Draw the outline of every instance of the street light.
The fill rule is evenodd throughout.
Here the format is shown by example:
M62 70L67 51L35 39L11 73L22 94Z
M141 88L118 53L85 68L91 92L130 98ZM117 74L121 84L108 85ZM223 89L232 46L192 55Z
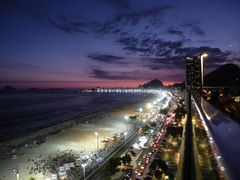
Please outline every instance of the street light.
M141 108L139 108L139 112L143 112L143 109Z
M128 124L129 116L125 115L124 117L127 122L126 123L126 131L128 131Z
M126 144L126 140L127 132L124 132L124 144Z
M97 152L99 148L99 133L97 132L95 132L95 135L97 139Z
M16 174L17 180L19 180L19 175L20 177L19 172L19 168L15 168L17 169L13 169L13 172Z
M83 175L84 179L85 180L85 168L87 164L85 163L86 164L82 164L83 171Z
M205 53L200 56L201 64L201 95L203 95L203 91L204 81L204 70L203 63L203 59L209 55Z
M152 108L152 104L151 103L147 103L147 108L150 109Z

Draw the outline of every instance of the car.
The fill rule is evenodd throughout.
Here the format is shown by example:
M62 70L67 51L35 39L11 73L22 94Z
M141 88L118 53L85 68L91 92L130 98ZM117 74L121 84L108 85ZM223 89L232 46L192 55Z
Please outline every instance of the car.
M140 167L142 165L142 161L139 161L138 164Z
M135 169L134 172L136 174L138 174L139 170L140 169Z
M143 170L144 168L145 170L145 166L143 164L140 168Z
M130 180L132 175L132 172L125 172L123 178L125 180Z
M150 160L148 158L146 161L146 164L149 164L150 162Z
M142 170L141 172L140 170L137 175L140 176L144 175L143 174Z

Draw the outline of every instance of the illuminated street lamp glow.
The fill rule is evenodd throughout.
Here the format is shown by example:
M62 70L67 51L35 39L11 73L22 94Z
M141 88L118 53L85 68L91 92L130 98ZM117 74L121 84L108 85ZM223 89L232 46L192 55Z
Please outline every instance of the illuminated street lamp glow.
M141 108L139 108L139 112L143 112L143 109Z
M87 164L83 164L81 165L83 169L83 174L84 180L85 180L85 168Z
M126 123L126 131L128 131L128 124L129 116L125 115L124 117L127 122Z
M148 109L151 109L152 108L152 104L150 103L148 103L147 106Z
M124 144L126 144L126 140L127 132L124 132Z
M200 56L201 64L201 92L202 94L204 83L204 71L203 62L204 58L208 56L209 55L205 53Z
M100 133L96 132L94 133L97 139L97 152L99 149L99 134Z
M153 101L153 104L156 105L158 103L155 101Z

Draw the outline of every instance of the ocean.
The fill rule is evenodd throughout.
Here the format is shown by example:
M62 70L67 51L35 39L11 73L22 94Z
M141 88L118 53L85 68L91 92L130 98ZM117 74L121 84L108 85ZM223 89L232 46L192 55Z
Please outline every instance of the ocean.
M79 91L73 90L50 90L48 91L24 92L9 93L11 94L1 93L0 96L0 141L5 141L6 138L18 135L30 133L39 129L47 127L63 122L86 115L99 111L105 110L114 107L136 102L140 102L146 95L135 93L83 93Z

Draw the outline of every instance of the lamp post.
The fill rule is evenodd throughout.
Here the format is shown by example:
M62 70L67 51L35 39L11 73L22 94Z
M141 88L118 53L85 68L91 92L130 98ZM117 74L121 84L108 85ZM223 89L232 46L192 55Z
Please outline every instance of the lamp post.
M127 132L124 132L124 144L126 144L126 140Z
M203 95L203 91L204 81L204 71L203 62L204 58L208 56L209 55L205 53L200 56L201 64L201 90L200 88L201 92L201 95Z
M83 171L83 175L84 179L85 180L85 170L86 164L82 164Z
M99 133L97 132L95 132L95 135L97 139L97 152L99 148Z
M124 118L127 122L126 123L126 131L128 131L128 124L129 116L125 115Z
M17 180L21 179L20 178L19 172L19 168L14 168L16 169L13 169L14 174L16 174L16 176Z

